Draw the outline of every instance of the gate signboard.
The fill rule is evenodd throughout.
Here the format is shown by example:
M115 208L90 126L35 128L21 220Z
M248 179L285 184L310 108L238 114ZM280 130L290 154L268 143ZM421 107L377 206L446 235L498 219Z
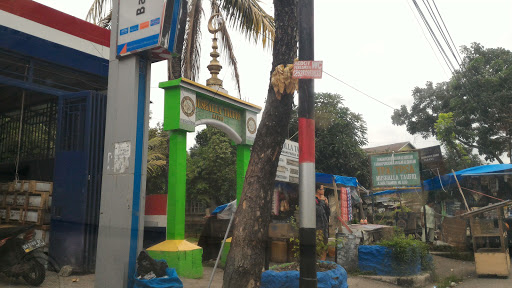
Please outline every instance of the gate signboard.
M395 153L372 155L370 156L370 160L372 175L372 188L397 187L404 187L421 186L419 159L418 152L408 152L404 153Z

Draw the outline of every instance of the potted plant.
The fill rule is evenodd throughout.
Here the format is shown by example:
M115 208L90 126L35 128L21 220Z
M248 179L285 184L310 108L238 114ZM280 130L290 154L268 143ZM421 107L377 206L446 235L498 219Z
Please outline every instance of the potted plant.
M419 274L423 270L428 270L429 266L428 245L411 237L407 237L402 233L396 235L390 240L380 242L379 245L361 245L358 252L359 268L362 271L372 272L378 275L403 276Z
M294 288L299 287L299 262L297 261L299 258L299 247L300 243L298 238L294 237L290 239L291 251L292 249L293 257L296 261L271 267L271 269L262 273L260 288ZM329 245L324 243L324 239L322 231L317 231L316 238L316 250L319 261L317 263L317 278L318 286L327 288L334 287L348 288L347 279L347 273L344 268L334 262L324 261L320 260L325 258ZM291 217L290 223L294 229L297 229L297 225L295 217Z

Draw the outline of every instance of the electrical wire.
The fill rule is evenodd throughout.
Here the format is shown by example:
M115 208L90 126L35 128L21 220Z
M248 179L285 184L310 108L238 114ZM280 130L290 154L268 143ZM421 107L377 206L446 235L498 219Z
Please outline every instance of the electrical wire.
M388 107L394 110L398 110L397 109L375 98L360 90L353 86L338 78L323 70L322 72L326 74L332 78L340 82L358 92L380 103L383 105Z
M418 12L429 32L442 56L446 63L449 67L452 74L454 73L455 69L446 52L442 46L425 16L423 12L418 4L416 0L412 0Z
M439 11L435 2L435 0L432 0L432 1L437 12L447 33L448 33L449 39L450 37L451 42L455 48L457 47L454 42L444 21ZM456 49L455 50L456 52L459 57L461 64L462 62L462 57L460 55L458 50Z
M428 39L427 35L425 33L424 29L419 20L416 14L412 8L409 2L409 0L405 0L408 5L418 24L425 39L429 45L436 59L443 70L443 71L445 74L445 76L449 77L449 76L446 71L445 67L441 62L431 43Z
M455 60L455 61L460 68L460 64L453 50L452 46L448 40L437 18L429 1L422 0L429 13L430 16L436 26L446 45L450 51Z

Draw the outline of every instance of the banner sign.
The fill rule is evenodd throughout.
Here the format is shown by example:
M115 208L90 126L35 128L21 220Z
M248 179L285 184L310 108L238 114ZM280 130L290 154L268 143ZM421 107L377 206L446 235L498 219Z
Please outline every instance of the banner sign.
M275 180L284 182L295 183L299 184L299 147L298 143L289 140L285 140L280 156Z
M418 152L408 152L404 153L395 153L372 155L370 157L370 161L372 177L372 188L389 187L402 187L421 186L420 172Z
M153 62L171 58L172 56L171 52L175 51L175 41L181 9L181 0L119 0L119 17L117 45L117 56L124 56L148 50L151 50L151 57Z

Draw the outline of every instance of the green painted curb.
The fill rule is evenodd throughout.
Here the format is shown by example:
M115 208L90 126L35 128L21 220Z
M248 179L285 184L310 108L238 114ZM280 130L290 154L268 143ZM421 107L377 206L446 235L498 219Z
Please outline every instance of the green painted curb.
M223 250L221 254L220 267L223 268L224 268L226 264L227 256L230 250L230 242L226 242L224 245Z

